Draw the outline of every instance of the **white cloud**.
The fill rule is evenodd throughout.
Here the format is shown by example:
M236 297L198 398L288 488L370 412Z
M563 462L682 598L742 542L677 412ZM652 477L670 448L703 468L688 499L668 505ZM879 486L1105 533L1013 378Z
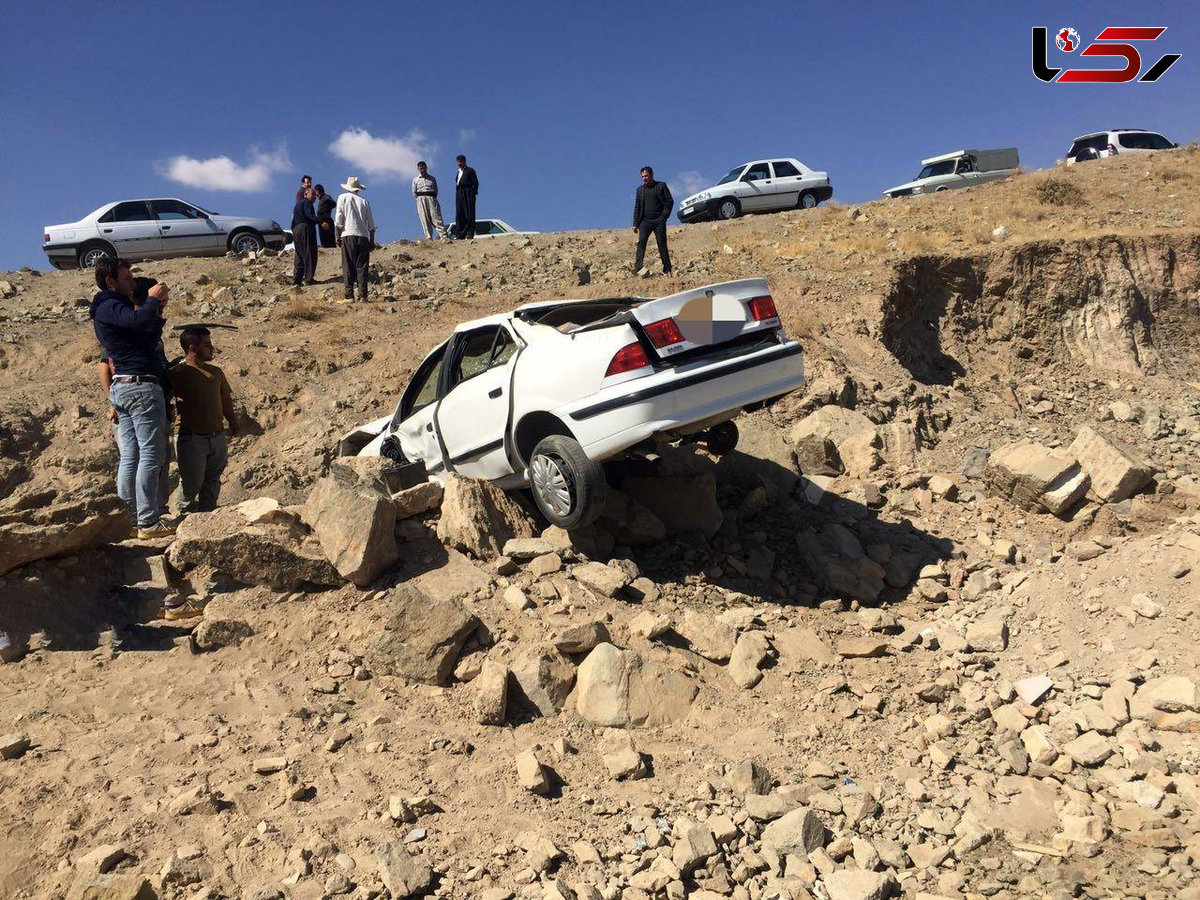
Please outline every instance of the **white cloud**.
M464 128L459 130L459 140L464 143L474 141L477 137L477 131L472 128Z
M420 130L414 129L404 137L376 137L363 128L350 127L344 130L329 146L330 153L353 166L351 174L364 175L385 181L411 176L416 172L416 162L431 155L435 147Z
M681 173L673 180L668 183L673 195L679 200L702 190L711 185L698 171L690 170Z
M190 187L211 190L249 192L262 192L270 189L272 175L277 172L289 170L291 165L285 146L281 146L272 152L263 151L256 147L251 148L249 162L243 166L227 156L221 156L203 160L184 155L177 156L157 165L157 169L163 177Z

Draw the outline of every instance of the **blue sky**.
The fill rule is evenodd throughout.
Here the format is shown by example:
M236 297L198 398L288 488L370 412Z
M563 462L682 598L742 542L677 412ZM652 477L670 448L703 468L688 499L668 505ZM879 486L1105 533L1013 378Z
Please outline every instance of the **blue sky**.
M0 59L0 165L5 190L0 229L0 269L47 265L40 248L43 225L73 221L110 199L175 195L221 212L268 216L288 223L298 175L310 172L331 191L352 172L366 181L383 241L418 235L405 167L420 154L443 183L443 210L452 218L454 155L465 152L481 177L478 216L498 216L525 230L628 227L639 166L650 163L661 179L698 190L744 159L787 154L830 173L838 201L859 202L915 175L921 157L963 147L1018 146L1025 168L1050 167L1078 133L1122 125L1158 129L1180 143L1199 139L1196 3L912 4L745 2L574 3L552 2L190 4L186 3L5 3L0 18L7 45ZM1108 25L1168 26L1168 32L1144 53L1143 70L1166 51L1184 56L1157 84L1045 85L1030 72L1030 28L1074 26L1086 43ZM1051 66L1080 59L1051 48Z

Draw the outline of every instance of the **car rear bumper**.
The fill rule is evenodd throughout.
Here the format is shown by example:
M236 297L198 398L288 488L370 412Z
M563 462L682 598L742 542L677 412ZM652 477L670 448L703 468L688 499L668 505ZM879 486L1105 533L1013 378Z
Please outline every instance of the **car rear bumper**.
M824 202L829 200L833 194L832 184L811 189L807 189L816 196L818 202Z
M58 269L73 269L78 268L78 245L73 243L67 244L57 244L43 243L43 249L51 265Z
M689 427L733 417L746 406L785 394L804 385L802 346L792 341L717 362L670 369L617 385L554 412L566 422L591 459L604 460L652 436L687 433Z

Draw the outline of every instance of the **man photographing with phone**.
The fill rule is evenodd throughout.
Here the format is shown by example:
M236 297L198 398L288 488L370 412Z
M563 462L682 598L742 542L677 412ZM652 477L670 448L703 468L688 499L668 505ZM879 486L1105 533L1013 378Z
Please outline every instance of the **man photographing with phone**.
M108 354L113 373L108 401L117 413L118 439L122 449L117 479L117 495L129 506L137 526L139 538L147 540L170 536L175 531L160 518L159 478L166 461L167 418L165 389L167 374L160 343L169 293L167 286L161 282L149 288L145 302L136 307L133 300L136 286L129 261L103 256L94 269L99 291L92 300L90 314L98 341Z

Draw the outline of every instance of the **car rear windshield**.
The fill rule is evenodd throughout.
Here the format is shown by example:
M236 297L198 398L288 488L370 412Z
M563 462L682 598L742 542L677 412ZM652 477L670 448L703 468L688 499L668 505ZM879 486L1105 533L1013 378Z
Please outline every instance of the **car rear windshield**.
M951 159L931 164L924 167L919 173L916 180L943 175L951 174L954 172L955 160Z
M598 300L594 302L581 302L564 304L535 315L534 321L539 324L548 326L564 333L570 333L578 328L605 320L628 310L644 301L632 298Z
M1104 150L1107 145L1107 136L1103 134L1079 139L1074 142L1071 147L1068 156L1074 158L1082 149L1091 149L1099 151Z

